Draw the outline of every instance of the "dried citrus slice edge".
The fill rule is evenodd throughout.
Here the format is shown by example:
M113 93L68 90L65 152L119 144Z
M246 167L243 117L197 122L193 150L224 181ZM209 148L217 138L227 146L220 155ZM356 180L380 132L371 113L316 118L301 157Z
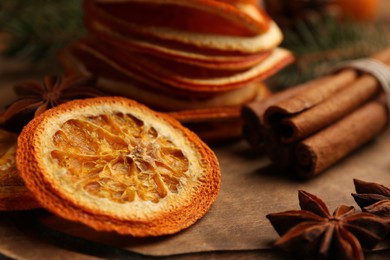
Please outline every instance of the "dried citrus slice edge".
M19 176L16 167L16 150L17 134L1 129L0 130L0 211L5 211L28 210L41 207L34 198L33 194L26 188L22 180Z
M103 97L90 99L71 101L48 111L28 124L18 138L17 166L27 186L34 194L43 207L64 218L86 224L98 230L115 231L122 234L130 234L136 236L154 236L174 233L193 224L207 212L218 194L220 182L220 172L217 159L212 151L194 134L166 115L157 113L134 101L118 97ZM161 156L165 158L153 161L153 156ZM117 135L112 134L113 129L120 131ZM125 126L120 129L122 121ZM160 188L170 186L165 190ZM100 143L96 145L97 138ZM130 129L126 129L130 123Z

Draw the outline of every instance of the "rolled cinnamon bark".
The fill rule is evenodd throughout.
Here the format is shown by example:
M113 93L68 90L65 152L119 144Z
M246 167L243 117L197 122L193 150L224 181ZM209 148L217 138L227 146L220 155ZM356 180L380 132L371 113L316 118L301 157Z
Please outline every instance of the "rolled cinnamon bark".
M265 112L269 107L289 98L297 94L303 90L315 87L330 80L329 77L325 77L314 80L292 87L280 92L274 94L268 98L260 101L257 100L243 106L241 110L241 116L244 120L243 131L243 136L253 147L257 147L263 144L265 139L264 132L265 123L264 116Z
M373 101L368 103L334 124L298 143L295 149L295 159L296 164L295 168L300 176L311 177L321 172L342 158L355 149L368 141L385 129L388 119L388 111L384 102Z
M262 103L253 103L243 109L241 114L244 120L244 124L248 129L252 127L251 131L243 131L244 136L251 144L262 141L265 151L276 166L293 169L299 176L311 177L316 175L329 167L352 151L376 136L385 128L388 121L388 107L381 84L388 76L385 69L379 67L382 71L377 80L374 75L357 71L351 68L345 68L336 73L307 83L310 87L300 89L286 93L280 93L284 98L275 98ZM372 57L388 65L390 64L390 47Z
M283 144L277 141L275 134L268 128L265 128L263 135L264 135L263 148L268 157L271 161L275 167L281 170L285 170L289 169L292 173L295 170L293 166L295 165L295 150L296 144Z
M277 104L272 105L265 113L265 122L272 126L280 138L280 142L285 143L292 143L302 139L331 124L367 102L369 100L378 95L383 90L376 78L372 75L359 73L352 69L345 69L334 75L330 75L330 80L326 83L301 92L296 95ZM385 64L390 65L390 48L387 48L371 57Z
M267 124L272 124L280 118L295 114L309 109L313 107L327 99L335 93L348 86L356 80L358 73L354 70L350 69L346 69L336 74L322 77L328 79L321 84L316 85L303 91L292 97L270 107L266 112L264 116L265 122Z
M381 87L375 78L370 75L364 75L328 99L314 107L294 116L282 119L276 126L278 129L281 143L291 143L302 139L312 134L321 129L330 125L346 115L350 113L377 95L382 91Z

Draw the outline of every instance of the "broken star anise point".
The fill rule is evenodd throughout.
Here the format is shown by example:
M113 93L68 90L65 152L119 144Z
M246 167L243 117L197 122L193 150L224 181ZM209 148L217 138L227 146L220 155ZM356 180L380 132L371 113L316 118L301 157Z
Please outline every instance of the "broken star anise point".
M31 80L23 82L13 87L14 91L17 96L17 99L7 106L4 112L0 113L0 125L1 127L14 132L20 132L24 125L25 125L32 119L47 110L60 104L71 100L84 98L95 97L104 95L102 92L95 88L96 82L96 78L92 77L85 77L73 75L64 77L56 76L46 76L42 82Z
M386 236L388 229L386 223L382 218L366 212L355 212L355 208L351 206L340 205L331 215L326 205L321 199L314 195L304 191L299 191L299 199L301 210L293 210L277 213L269 214L266 216L281 237L275 244L276 247L292 254L309 257L316 257L330 259L364 259L363 249L368 250L373 248Z
M354 182L356 193L351 193L356 202L361 208L363 211L371 213L385 218L390 226L390 188L378 183L368 182L363 181L358 179L354 179Z

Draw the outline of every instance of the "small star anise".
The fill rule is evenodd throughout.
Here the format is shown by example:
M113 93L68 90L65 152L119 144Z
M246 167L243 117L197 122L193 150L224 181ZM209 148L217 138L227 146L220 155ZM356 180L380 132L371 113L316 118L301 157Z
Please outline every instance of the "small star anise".
M355 189L357 194L353 193L352 195L357 203L361 208L362 210L379 216L389 218L389 226L390 224L390 189L380 184L369 182L361 181L363 180L354 179Z
M381 218L372 214L364 212L356 213L354 207L342 205L337 208L332 215L323 201L319 198L305 191L299 191L299 199L301 210L294 210L266 215L275 229L281 237L275 244L276 247L293 254L309 257L317 257L330 259L364 259L363 249L371 249L386 236L388 230L385 221Z
M33 80L24 82L14 86L14 91L18 97L17 99L7 106L5 111L0 114L0 127L16 132L19 132L30 120L48 109L71 100L76 99L100 96L104 94L95 88L96 83L96 79L91 77L69 76L65 77L53 76L48 76L41 82Z

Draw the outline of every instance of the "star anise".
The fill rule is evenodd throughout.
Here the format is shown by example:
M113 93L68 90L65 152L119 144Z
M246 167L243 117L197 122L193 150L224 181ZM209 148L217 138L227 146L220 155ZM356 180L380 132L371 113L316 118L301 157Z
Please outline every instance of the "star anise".
M96 83L96 79L91 77L69 76L65 77L55 76L46 76L42 82L33 80L27 81L14 86L14 91L18 97L17 99L7 106L5 111L0 114L0 127L16 132L19 132L30 120L48 109L70 100L83 98L94 97L103 95L104 94L95 88Z
M390 189L380 184L376 183L361 181L363 180L354 179L355 189L357 193L352 194L356 202L361 208L362 210L379 216L388 218L388 222L390 226Z
M323 201L314 195L304 191L299 191L299 199L301 210L294 210L266 215L275 229L281 237L275 244L276 247L293 254L308 257L315 257L331 259L364 259L363 249L371 249L386 236L388 229L385 222L382 218L366 212L360 212L356 213L354 207L342 205L337 208L332 215Z

